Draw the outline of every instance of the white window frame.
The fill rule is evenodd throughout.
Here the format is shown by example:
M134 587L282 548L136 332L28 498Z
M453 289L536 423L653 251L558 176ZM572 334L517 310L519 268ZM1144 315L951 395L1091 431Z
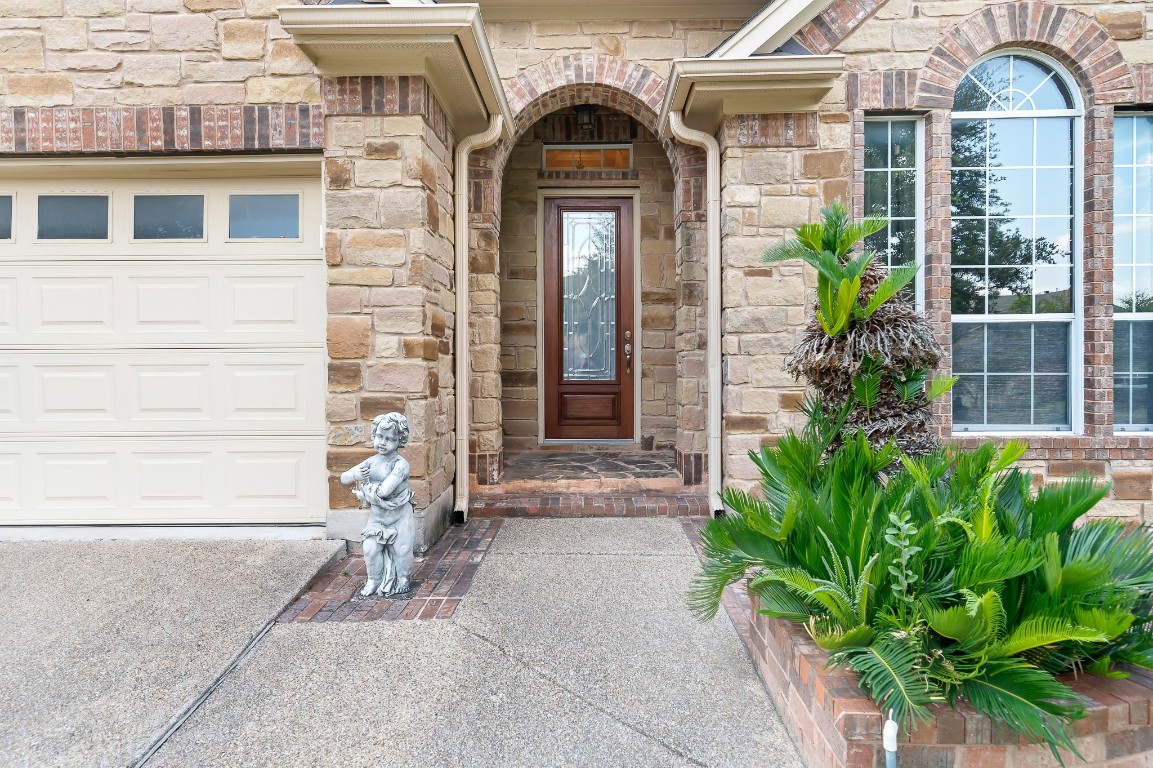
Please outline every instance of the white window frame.
M153 189L143 185L141 189L131 189L129 207L128 242L135 244L160 243L164 244L179 243L206 243L209 238L209 205L210 193L207 188L190 188L178 190L168 189ZM135 238L135 203L137 197L154 197L157 196L200 196L202 200L202 238Z
M1153 312L1131 312L1118 315L1114 308L1113 318L1114 328L1114 346L1116 337L1115 329L1117 321L1128 322L1153 322ZM1114 422L1114 432L1127 433L1141 433L1153 431L1153 423L1147 424L1125 424L1119 425ZM1153 112L1145 111L1117 112L1114 117L1114 136L1116 136L1116 126L1117 120L1128 118L1153 118ZM1136 208L1137 192L1137 176L1134 171L1133 196L1133 218L1137 218ZM1136 170L1140 165L1121 164L1121 166ZM1134 121L1134 149L1136 153L1136 121ZM1114 246L1116 242L1116 226L1114 226ZM1132 361L1130 361L1130 371L1128 375L1132 376ZM1114 347L1114 361L1116 361L1117 351ZM1114 259L1114 273L1117 269L1116 260ZM1116 387L1114 383L1113 391L1116 398ZM1116 177L1116 163L1114 169L1114 180ZM1114 207L1114 216L1116 216L1116 201ZM1153 214L1146 214L1152 219ZM1117 286L1114 279L1113 284Z
M867 114L863 121L876 123L909 122L914 124L915 149L914 153L915 203L915 246L914 259L919 268L918 277L914 280L915 298L915 307L918 312L924 312L927 276L925 269L926 209L925 137L926 125L924 116L892 114ZM885 171L890 175L888 208L891 212L893 168L889 167ZM868 173L875 173L881 170L865 168L862 162L861 171L863 184ZM891 126L889 132L891 145ZM911 169L897 169L903 171Z
M111 244L116 239L118 232L116 203L114 190L103 186L90 189L82 189L74 187L63 187L49 191L40 191L33 196L32 205L33 217L32 244L85 245ZM40 217L39 200L50 197L104 197L107 202L106 225L106 238L40 238ZM14 201L14 224L15 220L15 199ZM15 226L13 233L15 237Z
M0 238L0 243L15 243L18 235L17 231L18 219L17 213L18 209L17 194L15 189L9 189L5 187L0 187L0 197L9 197L11 200L11 215L10 238Z
M1052 425L1013 426L981 425L973 429L959 428L953 423L952 434L958 436L994 436L1036 434L1083 435L1085 418L1084 333L1084 192L1085 188L1084 101L1079 87L1065 67L1051 57L1039 52L1023 49L1007 49L996 51L980 58L966 70L966 74L986 61L1009 55L1036 60L1049 67L1067 88L1076 106L1070 110L1041 110L950 112L950 123L957 120L1004 119L1026 114L1030 120L1051 117L1071 118L1073 126L1073 206L1071 247L1072 275L1071 288L1073 313L1013 315L988 314L978 315L951 315L951 324L1036 323L1053 322L1071 323L1068 366L1070 411L1070 426ZM950 261L949 270L950 286L954 267ZM1037 169L1036 153L1031 167ZM1037 188L1034 184L1033 193L1035 202Z

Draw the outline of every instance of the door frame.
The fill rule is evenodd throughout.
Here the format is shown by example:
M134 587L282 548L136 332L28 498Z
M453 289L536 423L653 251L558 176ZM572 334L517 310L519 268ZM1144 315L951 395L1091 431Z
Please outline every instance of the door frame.
M641 373L643 362L641 311L642 292L640 207L641 203L640 190L634 186L621 187L609 186L605 187L559 187L539 188L537 194L536 233L536 304L537 308L536 329L536 357L538 404L537 414L538 428L537 445L616 444L641 444ZM545 439L545 413L544 326L541 308L544 304L545 222L546 199L572 197L605 198L624 198L632 200L633 212L633 322L635 346L633 378L633 439Z

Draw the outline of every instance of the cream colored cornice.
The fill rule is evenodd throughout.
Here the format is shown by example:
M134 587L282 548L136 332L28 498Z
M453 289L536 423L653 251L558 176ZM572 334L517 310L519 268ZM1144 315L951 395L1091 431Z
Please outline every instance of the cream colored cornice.
M669 86L659 123L664 126L670 111L682 111L685 123L693 128L713 133L724 115L809 111L815 110L843 71L844 55L775 55L736 60L716 59L677 59L673 63Z
M703 0L595 0L579 0L575 2L564 2L560 0L478 0L485 17L492 22L565 20L572 21L671 20L711 20L746 21L764 5L765 0L720 0L714 3Z
M512 126L512 117L485 34L477 3L408 6L368 5L288 6L279 8L281 23L324 75L420 75L426 77L441 102L458 137L485 130L491 115L502 114L506 126Z
M771 54L777 50L805 25L831 4L833 0L777 0L764 8L745 25L710 54L710 58L731 59L741 59L759 54Z

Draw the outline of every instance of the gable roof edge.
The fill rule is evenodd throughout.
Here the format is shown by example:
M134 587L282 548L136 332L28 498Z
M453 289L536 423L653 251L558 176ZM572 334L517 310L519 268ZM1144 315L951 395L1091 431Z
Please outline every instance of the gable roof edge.
M739 30L710 53L708 58L719 59L738 59L774 52L783 45L806 24L832 4L833 0L774 0L753 17Z

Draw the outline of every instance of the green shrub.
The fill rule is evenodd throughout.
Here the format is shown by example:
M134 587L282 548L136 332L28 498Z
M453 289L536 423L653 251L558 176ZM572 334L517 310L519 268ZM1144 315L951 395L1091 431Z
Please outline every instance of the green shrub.
M1108 491L1088 475L1032 492L1029 477L1012 466L1026 448L1014 441L999 450L991 443L971 451L947 448L913 459L890 444L875 449L862 433L842 434L843 416L832 418L813 398L804 404L810 421L800 436L793 433L753 457L761 472L761 497L729 489L723 498L730 514L708 522L702 533L704 564L690 591L690 607L702 620L716 615L724 586L745 577L769 615L803 623L817 644L830 653L830 664L853 668L880 708L906 723L926 717L928 704L967 699L978 711L1008 724L1032 741L1073 750L1070 723L1084 714L1076 693L1053 677L1071 669L1118 676L1117 662L1153 667L1153 538L1148 528L1129 529L1116 521L1095 520L1074 526Z

